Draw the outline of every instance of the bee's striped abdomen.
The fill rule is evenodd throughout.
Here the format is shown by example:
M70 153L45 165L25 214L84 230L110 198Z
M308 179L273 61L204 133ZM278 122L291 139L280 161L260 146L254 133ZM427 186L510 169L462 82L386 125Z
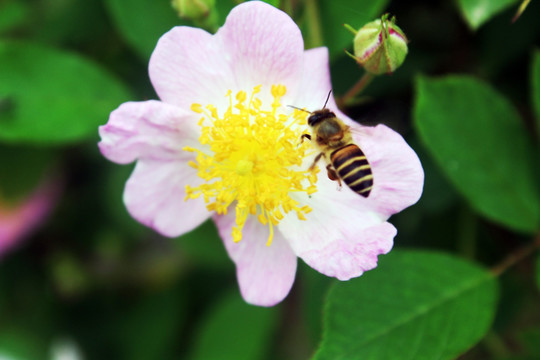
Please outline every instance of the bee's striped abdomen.
M355 192L365 197L368 197L373 186L373 177L370 165L366 157L360 148L354 144L350 144L332 152L330 158L332 164L340 178Z

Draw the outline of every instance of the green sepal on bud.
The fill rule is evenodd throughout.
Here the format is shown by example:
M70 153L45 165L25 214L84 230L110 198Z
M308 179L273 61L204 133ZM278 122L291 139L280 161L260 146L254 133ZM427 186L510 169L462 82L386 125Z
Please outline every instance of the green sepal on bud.
M181 17L185 19L198 20L202 20L208 17L215 4L215 0L172 0L172 5L179 15Z
M366 71L375 75L389 74L395 71L404 61L408 51L407 45L408 41L404 33L395 23L395 16L389 20L389 14L385 14L379 19L368 23L357 31L349 25L345 24L344 26L355 35L354 42L354 55L347 52L357 63L364 67Z

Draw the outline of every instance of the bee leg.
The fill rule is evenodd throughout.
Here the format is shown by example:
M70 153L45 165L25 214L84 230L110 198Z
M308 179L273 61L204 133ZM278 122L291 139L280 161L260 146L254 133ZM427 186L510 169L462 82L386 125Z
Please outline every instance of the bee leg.
M303 143L305 138L306 138L311 141L311 135L307 134L302 134L301 136L301 140L300 144L302 144Z
M326 168L327 170L327 174L329 179L333 181L337 181L339 185L339 190L342 186L341 181L335 169L333 169L331 164L328 164Z
M312 165L310 166L309 170L313 170L317 163L321 158L322 157L324 156L324 152L323 154L322 152L318 154L315 158Z

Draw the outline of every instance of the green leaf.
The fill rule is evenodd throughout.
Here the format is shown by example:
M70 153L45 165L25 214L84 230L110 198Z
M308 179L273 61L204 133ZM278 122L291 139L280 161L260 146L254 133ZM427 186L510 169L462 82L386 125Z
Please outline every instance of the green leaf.
M0 360L43 360L47 359L47 345L45 340L38 337L34 334L18 327L4 327L0 333Z
M489 328L494 316L497 299L497 283L490 273L479 267L449 255L420 251L403 251L393 253L382 258L378 267L359 278L335 284L329 294L324 321L325 327L322 343L314 359L350 360L411 359L454 359L478 342Z
M110 74L95 64L77 55L34 44L11 41L0 41L0 125L0 141L17 143L53 144L70 142L90 138L97 138L97 127L106 122L111 111L123 102L129 99L130 95L126 88Z
M326 276L315 271L304 263L300 262L298 272L298 281L302 290L302 316L305 320L306 326L312 345L316 345L320 342L322 334L322 325L321 318L325 302L330 286L336 280Z
M277 323L278 317L277 309L258 307L246 304L242 299L239 293L235 291L219 301L202 322L196 337L194 350L190 359L197 360L223 360L227 359L242 360L248 360L265 359L273 332Z
M352 48L353 40L354 36L349 31L344 28L343 24L350 24L354 29L359 29L367 23L376 19L381 16L389 0L369 0L360 2L356 0L340 0L328 1L324 0L319 2L319 18L323 33L324 45L328 47L331 58L335 58L344 55L344 48ZM306 21L313 21L311 18ZM309 34L304 35L309 37Z
M25 2L17 0L7 0L0 3L0 33L3 32L8 31L15 27L19 26L28 20L30 11L29 5Z
M277 8L279 8L281 0L262 0L265 2Z
M540 327L532 327L534 328L529 328L519 334L519 339L523 346L527 351L528 354L532 356L536 359L540 358Z
M148 60L157 43L158 39L166 32L175 26L188 24L188 22L181 20L171 6L171 1L165 0L106 0L105 3L109 12L112 16L119 31L142 59Z
M115 41L114 36L111 32L110 24L103 12L103 7L100 1L60 0L40 0L39 4L33 3L32 11L30 15L30 23L27 30L30 38L34 41L39 43L56 44L72 44L78 49L88 49L89 46L92 52L96 53L98 49L102 51L110 46Z
M476 30L495 15L518 1L516 0L499 0L495 1L487 0L458 0L457 3L463 16L471 29Z
M533 105L536 115L536 128L538 136L540 137L540 50L535 50L533 54L533 60L531 72L532 84L532 97Z
M509 101L486 84L473 78L462 76L452 76L447 78L433 79L420 77L417 82L417 97L414 111L415 123L421 138L449 179L476 211L490 219L519 231L532 232L538 229L540 216L540 205L532 171L533 148L528 134L522 125L519 115Z

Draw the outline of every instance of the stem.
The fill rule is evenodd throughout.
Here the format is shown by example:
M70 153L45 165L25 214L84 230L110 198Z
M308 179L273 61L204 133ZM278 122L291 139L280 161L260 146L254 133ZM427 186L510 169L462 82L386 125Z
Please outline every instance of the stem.
M350 100L365 89L374 78L375 76L369 72L365 72L363 76L339 99L338 102L340 106L346 106Z
M319 10L317 0L305 0L305 10L307 18L308 37L307 42L307 48L311 48L318 47L323 45L323 40L321 24Z
M506 271L511 267L525 258L533 254L536 250L540 249L540 233L536 235L536 236L532 242L518 249L514 252L509 255L498 264L491 268L491 272L496 276L499 276Z
M505 358L511 356L512 352L498 334L493 331L489 331L485 337L482 342L485 347L491 354L495 358Z
M525 10L529 4L530 2L530 0L524 0L519 7L515 15L512 20L512 23L514 23L521 15Z

